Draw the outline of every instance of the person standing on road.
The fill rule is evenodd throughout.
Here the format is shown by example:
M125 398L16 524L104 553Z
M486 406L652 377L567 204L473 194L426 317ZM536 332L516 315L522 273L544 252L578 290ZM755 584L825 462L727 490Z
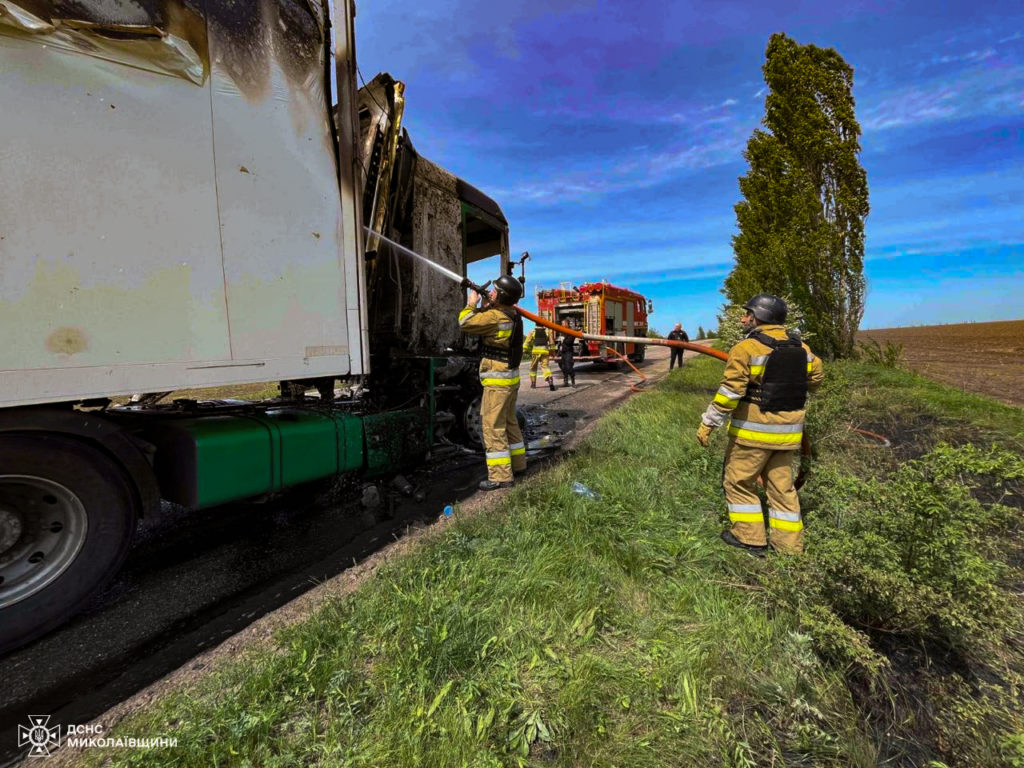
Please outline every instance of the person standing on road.
M548 329L542 325L538 325L530 333L524 342L523 350L531 354L530 377L530 388L536 388L536 381L540 371L552 392L556 390L549 364L550 351Z
M523 296L523 285L512 276L504 275L497 279L489 294L490 306L481 309L476 306L481 297L473 290L468 291L466 307L459 313L458 322L463 333L482 337L481 358L479 373L482 386L481 417L488 478L479 483L480 490L488 491L513 486L513 474L525 472L526 467L525 445L516 415L516 404L520 382L519 367L522 357L522 319L513 307Z
M683 329L681 323L677 322L667 337L669 340L689 342L689 337ZM684 349L670 346L671 355L670 360L670 371L678 364L682 368Z
M576 386L574 367L574 338L564 333L560 338L558 345L558 364L563 376L563 386L570 387L570 380L572 388Z
M762 478L767 495L771 547L778 552L794 555L803 551L803 524L793 476L793 455L801 445L807 392L817 390L824 378L822 363L796 335L788 333L783 325L787 312L786 304L777 296L759 293L743 305L745 337L730 350L722 383L703 416L696 438L706 448L712 431L730 418L723 481L731 528L721 533L724 541L761 557L769 545L761 502L756 489L757 478Z

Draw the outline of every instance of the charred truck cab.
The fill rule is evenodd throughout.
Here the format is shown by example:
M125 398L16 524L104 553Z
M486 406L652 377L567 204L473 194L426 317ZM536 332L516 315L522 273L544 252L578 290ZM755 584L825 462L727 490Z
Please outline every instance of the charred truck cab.
M588 334L633 337L646 337L648 332L648 315L654 311L652 302L639 293L604 282L592 282L575 286L566 282L556 289L539 290L537 294L538 314L545 319ZM607 350L610 346L634 363L644 360L646 346L630 342L618 342L611 345L606 342L578 339L575 343L575 360L580 361L592 361L615 364L620 358Z
M166 499L194 508L209 507L337 474L385 475L422 461L440 442L478 442L479 385L472 353L456 328L463 290L364 236L365 225L465 275L468 262L498 256L504 271L508 262L508 224L495 201L417 154L402 124L403 85L384 74L357 90L351 0L273 0L261 4L219 0L131 3L0 0L0 102L19 106L4 113L6 151L0 154L0 325L9 331L0 353L0 653L22 645L65 621L109 581L127 554L136 522ZM186 390L279 381L281 396L263 402L203 401Z

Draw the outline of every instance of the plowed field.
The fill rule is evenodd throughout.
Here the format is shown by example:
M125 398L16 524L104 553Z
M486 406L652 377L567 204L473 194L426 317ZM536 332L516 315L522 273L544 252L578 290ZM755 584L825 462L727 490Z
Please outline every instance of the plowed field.
M1024 406L1024 320L1013 321L896 328L864 331L858 334L858 341L873 339L884 347L889 342L903 345L906 362L914 371L963 390L983 394L1013 405Z

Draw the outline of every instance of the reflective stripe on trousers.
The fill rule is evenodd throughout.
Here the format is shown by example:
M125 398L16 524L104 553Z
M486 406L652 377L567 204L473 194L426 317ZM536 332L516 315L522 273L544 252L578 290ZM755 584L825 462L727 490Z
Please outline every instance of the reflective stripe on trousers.
M486 452L486 462L488 466L511 465L511 455L510 451L499 451L495 452Z

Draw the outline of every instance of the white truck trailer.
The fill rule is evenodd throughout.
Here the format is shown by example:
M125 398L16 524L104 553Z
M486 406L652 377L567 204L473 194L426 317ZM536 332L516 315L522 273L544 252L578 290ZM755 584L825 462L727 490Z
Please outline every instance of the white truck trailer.
M421 459L445 432L471 437L479 386L454 318L463 299L461 290L363 239L365 224L464 273L469 260L498 256L503 269L508 261L507 222L491 199L416 154L401 124L402 85L383 75L356 92L352 0L266 0L0 0L0 326L6 333L0 349L0 653L19 646L66 620L113 576L127 553L137 518L158 511L161 498L201 508L340 473L384 474ZM249 405L198 402L185 397L167 405L124 406L116 396L268 381L300 382L273 400ZM346 397L333 397L337 379L347 382ZM307 385L320 390L317 400L302 396Z

